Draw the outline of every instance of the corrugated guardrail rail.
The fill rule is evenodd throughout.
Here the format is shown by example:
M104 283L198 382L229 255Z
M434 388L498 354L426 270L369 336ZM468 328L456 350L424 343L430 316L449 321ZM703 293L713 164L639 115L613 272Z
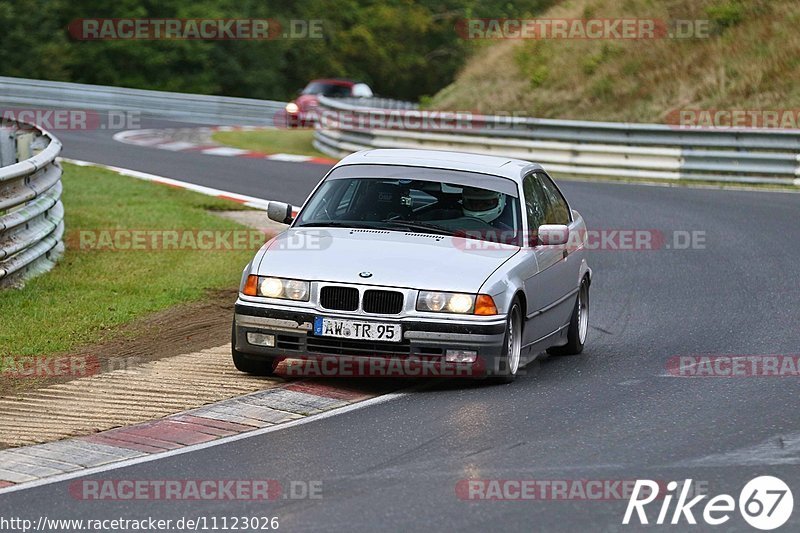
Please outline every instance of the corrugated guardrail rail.
M336 158L366 148L421 148L453 150L527 159L542 163L552 172L585 175L668 180L692 180L800 185L800 130L706 129L666 125L558 120L523 117L495 116L402 109L383 109L378 106L368 107L359 102L320 97L320 115L314 142L315 148Z
M276 101L147 90L7 77L0 77L0 102L7 104L33 105L45 108L106 110L128 112L138 112L149 115L179 119L184 121L216 125L274 125L276 114L283 111L286 103Z
M61 144L54 136L31 125L14 122L4 122L0 128L0 288L19 284L23 279L50 269L63 252L64 210L61 200L61 168L56 159L61 150Z

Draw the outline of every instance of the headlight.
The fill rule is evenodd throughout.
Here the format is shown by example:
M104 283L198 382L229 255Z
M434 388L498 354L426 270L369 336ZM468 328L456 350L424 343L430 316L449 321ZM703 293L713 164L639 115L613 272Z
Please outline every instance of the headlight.
M297 113L299 110L299 108L297 104L293 102L289 102L285 107L286 112L293 114Z
M450 293L426 291L420 291L417 301L416 309L419 311L436 312L443 312L463 314L472 313L475 301L475 295L456 293Z
M259 294L266 297L279 298L283 295L284 289L284 284L282 279L267 277L261 279L259 285Z
M243 293L250 296L258 296L299 301L309 301L310 289L307 281L250 275L246 282Z

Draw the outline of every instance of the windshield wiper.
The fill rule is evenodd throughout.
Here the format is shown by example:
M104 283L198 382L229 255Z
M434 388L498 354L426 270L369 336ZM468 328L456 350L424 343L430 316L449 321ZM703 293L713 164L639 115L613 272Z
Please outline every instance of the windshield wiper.
M294 227L300 228L305 227L342 227L365 228L371 228L376 229L374 225L367 223L363 222L345 221L330 221L313 222L303 223Z
M368 222L360 221L331 221L309 222L295 226L296 228L315 227L344 227L376 229L384 229L409 232L410 231L424 232L452 236L457 233L435 225L416 222L393 220L385 220L383 221Z
M451 236L456 235L456 232L447 229L440 226L418 222L395 220L386 220L380 222L392 228L401 228L405 230L416 231L438 234Z

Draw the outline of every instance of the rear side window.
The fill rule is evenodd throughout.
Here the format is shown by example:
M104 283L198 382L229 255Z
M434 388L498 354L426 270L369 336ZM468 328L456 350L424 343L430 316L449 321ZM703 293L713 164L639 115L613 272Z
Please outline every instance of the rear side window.
M547 205L545 209L545 214L544 218L546 224L557 224L570 225L571 219L568 204L556 186L546 174L542 173L537 173L538 180L541 184L542 189L544 193Z

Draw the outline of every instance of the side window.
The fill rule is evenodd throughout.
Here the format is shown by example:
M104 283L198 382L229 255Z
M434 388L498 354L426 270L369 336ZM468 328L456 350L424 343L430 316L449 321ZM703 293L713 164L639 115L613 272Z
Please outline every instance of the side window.
M546 198L547 206L545 210L545 224L560 224L569 225L571 220L568 204L558 189L549 177L545 174L541 173L536 173L540 182Z
M525 197L525 206L528 223L529 232L533 236L537 235L539 226L545 223L545 212L547 205L544 191L542 190L541 185L535 174L530 174L523 179L523 193Z

